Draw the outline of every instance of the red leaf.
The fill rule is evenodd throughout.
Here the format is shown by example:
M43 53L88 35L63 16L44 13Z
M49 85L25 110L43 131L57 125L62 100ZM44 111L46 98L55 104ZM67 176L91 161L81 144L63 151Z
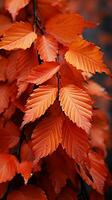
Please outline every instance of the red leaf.
M33 168L33 164L32 163L28 161L23 161L25 162L20 163L18 169L18 173L19 173L23 176L25 183L26 185L28 181L32 174L31 173Z
M44 191L39 188L35 186L27 185L29 186L24 186L22 187L18 190L16 190L8 194L7 200L15 200L15 196L16 198L16 200L37 200L35 199L42 200L47 200L47 198L44 192Z
M10 181L16 174L18 166L18 162L15 156L7 154L0 154L0 183L8 181Z

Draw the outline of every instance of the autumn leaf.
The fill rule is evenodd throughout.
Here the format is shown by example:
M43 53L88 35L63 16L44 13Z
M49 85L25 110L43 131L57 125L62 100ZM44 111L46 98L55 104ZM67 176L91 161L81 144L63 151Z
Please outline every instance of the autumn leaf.
M87 134L80 128L78 127L74 124L69 119L65 119L63 123L63 128L62 141L62 145L65 150L69 156L75 160L76 162L81 163L79 162L84 162L87 157L90 146Z
M35 83L37 85L41 84L53 77L54 73L55 75L58 70L59 70L60 66L58 63L52 62L44 62L43 64L39 65L38 65L34 68L33 69L28 77L27 81L30 83Z
M65 57L66 61L71 64L78 69L82 70L83 71L88 73L92 73L95 74L97 72L101 73L104 72L108 74L109 72L108 68L106 66L103 62L103 55L99 48L100 47L95 46L94 44L89 42L85 40L80 37L76 37L78 38L75 38L74 42L69 45L69 50L66 52Z
M43 190L35 186L29 185L28 186L24 186L22 187L18 190L12 191L12 192L8 194L7 200L15 200L15 196L16 198L16 200L21 200L19 199L23 200L27 200L25 199L30 200L37 200L35 199L42 200L47 200L47 198Z
M86 131L88 133L90 129L91 126L90 121L92 114L92 103L90 98L88 94L82 89L74 85L66 85L66 86L61 88L60 93L60 98L59 96L61 106L66 115L70 118L69 119L73 121L73 123L76 123L78 127L80 127Z
M15 156L7 154L0 154L0 183L4 182L9 181L16 175L18 164L18 162Z
M85 28L92 27L93 25L92 23L85 21L83 17L78 14L74 13L63 13L65 14L60 14L53 17L47 21L46 26L46 31L50 34L54 36L59 42L64 43L70 43L75 40L77 34L81 34Z
M18 173L19 173L23 176L25 183L26 185L29 179L30 179L32 170L33 168L33 164L32 163L28 161L23 161L25 162L20 163L18 167Z
M14 0L5 0L5 9L6 9L11 13L13 20L14 21L20 9L25 7L30 1L31 0L18 0L20 1Z
M56 39L49 35L45 35L41 36L38 40L37 45L38 54L39 53L42 60L46 62L48 62L55 61L57 56L58 50L58 44L56 40Z
M4 85L0 85L0 92L1 96L0 101L0 113L4 112L4 110L8 107L10 98L9 89L7 84L2 84Z
M35 156L35 160L40 160L41 158L46 156L54 152L57 148L59 144L60 142L61 144L62 134L62 121L61 116L52 116L52 115L50 116L38 124L36 128L34 130L32 136L32 148Z
M18 128L17 127L13 122L9 121L4 125L6 126L0 127L0 142L1 140L0 147L0 151L6 152L10 149L14 147L18 144L19 138L20 133Z
M11 26L11 22L10 17L9 19L6 15L0 14L0 35L3 35L4 31L5 31Z
M6 57L1 57L0 55L0 81L5 81L6 79L6 74L8 62L8 59L4 58Z
M48 108L49 106L53 104L56 98L58 89L57 88L53 86L48 85L46 86L41 86L33 91L33 92L30 96L27 101L25 114L23 119L23 123L22 126L23 126L27 123L35 121L35 119L36 119L43 115Z
M37 37L37 36L33 31L31 24L30 24L26 22L15 22L17 23L13 23L12 26L9 27L9 29L7 29L4 33L2 40L0 42L0 49L10 50L19 49L24 49L24 50L30 47L31 45Z
M101 155L100 155L95 152L92 151L92 150L88 153L88 157L89 165L86 163L82 165L83 164L79 164L77 169L79 173L87 184L91 186L92 186L92 188L96 190L101 194L105 193L104 192L104 189L109 177L109 173L107 168Z
M33 152L31 147L31 143L30 145L31 141L30 143L23 143L21 146L20 154L21 160L22 161L26 161L33 162L34 158Z

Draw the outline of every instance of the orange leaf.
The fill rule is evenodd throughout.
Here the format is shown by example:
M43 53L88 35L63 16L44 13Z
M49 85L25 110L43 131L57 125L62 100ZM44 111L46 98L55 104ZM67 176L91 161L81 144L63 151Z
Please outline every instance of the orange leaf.
M57 92L58 90L57 88L53 86L48 85L46 86L41 86L33 91L33 92L30 96L27 101L25 114L24 117L22 126L26 124L27 123L35 121L35 119L36 119L43 115L50 106L51 105L53 104L57 96Z
M22 187L18 190L16 190L8 194L7 200L15 200L15 196L16 198L16 200L21 200L19 199L24 200L37 200L35 199L42 200L47 200L47 198L44 192L44 191L39 188L35 186L27 185L29 186L24 186Z
M54 61L55 61L56 57L57 57L58 49L58 44L57 42L52 36L48 35L44 35L40 37L37 43L37 45L38 53L39 53L42 60L45 61L49 62Z
M23 143L21 147L20 153L21 159L21 161L27 161L32 162L34 159L34 157L32 149L30 143Z
M0 183L4 182L9 181L14 177L17 171L18 163L18 162L15 156L7 154L0 154Z
M65 113L73 122L74 123L78 124L76 125L78 126L85 130L88 134L89 131L91 126L90 121L92 114L92 103L90 98L88 94L82 89L76 86L71 84L72 85L68 85L62 88L61 87L60 94L60 103L62 108Z
M18 50L12 53L9 57L8 62L9 60L8 64L7 73L7 78L9 82L14 82L12 81L17 80L18 91L18 95L16 96L19 96L25 91L28 86L28 82L26 81L28 77L31 72L31 70L33 70L37 64L37 60L34 52L32 48L31 49L23 50ZM28 58L31 57L30 59Z
M66 151L68 155L74 159L75 159L75 161L79 163L85 161L83 160L87 159L88 152L90 147L89 142L87 135L82 129L78 127L74 124L69 119L65 119L64 123L63 124L63 128L62 141L62 145L63 147Z
M9 27L9 29L7 29L4 33L2 40L0 42L0 49L10 50L19 49L25 49L29 48L34 41L37 37L37 36L33 31L31 24L22 22L15 22L17 23L13 23L12 26Z
M25 183L26 185L28 181L31 176L32 168L33 168L33 164L32 163L28 161L23 161L25 162L20 163L18 169L18 173L19 173L23 176Z
M5 0L5 7L11 14L14 21L20 9L25 7L30 1L31 0L17 0L19 1L15 0Z
M94 44L87 41L79 37L75 38L74 42L69 46L69 50L66 52L65 57L66 61L71 64L78 69L79 69L85 72L89 73L93 73L93 74L97 72L102 73L102 72L109 73L109 71L106 66L103 62L103 55L101 51L99 51L99 47L95 46Z
M31 72L28 78L28 82L37 84L38 85L43 83L51 78L52 78L52 77L59 69L60 67L61 66L54 62L46 62L40 65L37 65Z
M82 163L84 164L79 164L78 168L77 169L80 174L84 180L87 184L92 186L92 188L96 190L101 194L105 193L104 192L104 189L105 187L109 177L109 173L107 168L104 162L104 161L100 155L92 151L91 150L88 154L88 157L89 165Z
M89 94L94 96L101 97L107 100L110 100L111 98L105 89L106 88L104 88L99 84L98 83L91 80L88 82L87 89Z
M6 29L7 30L11 25L11 23L10 18L9 18L6 16L2 14L0 14L0 35L2 35Z
M0 145L0 150L6 152L4 151L8 151L11 147L12 148L17 145L18 141L19 141L19 137L20 133L19 130L13 122L9 121L8 121L5 126L0 128L0 142L1 140Z
M36 128L34 129L32 137L32 146L35 156L36 160L38 160L43 157L45 157L49 154L53 153L57 148L59 144L60 142L61 144L62 128L62 120L60 116L56 117L51 115L51 116L47 118L38 124Z
M4 112L4 108L5 109L8 107L9 103L9 98L10 94L9 93L9 89L7 84L3 84L5 85L0 85L0 97L1 95L0 100L0 113Z
M6 72L8 63L8 59L7 59L4 57L0 57L0 81L5 81L6 79Z
M93 26L93 24L89 22L85 21L83 17L75 13L68 13L64 14L61 14L57 15L49 20L46 24L46 31L52 35L59 41L63 43L71 43L75 39L77 34L81 34L85 28Z

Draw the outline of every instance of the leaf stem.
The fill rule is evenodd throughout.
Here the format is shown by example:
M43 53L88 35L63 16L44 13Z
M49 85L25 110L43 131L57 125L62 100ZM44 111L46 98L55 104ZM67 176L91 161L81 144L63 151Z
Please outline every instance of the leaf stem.
M36 33L37 29L37 27L42 35L44 34L44 27L43 27L40 19L37 13L37 0L33 0L33 5L34 19L34 30Z

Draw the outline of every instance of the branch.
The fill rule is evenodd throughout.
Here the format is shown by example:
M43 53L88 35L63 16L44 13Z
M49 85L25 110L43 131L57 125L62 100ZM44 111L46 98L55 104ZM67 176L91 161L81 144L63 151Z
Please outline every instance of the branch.
M43 27L40 19L37 13L37 0L33 0L33 4L34 18L34 30L36 33L37 27L42 35L44 34L44 27Z

